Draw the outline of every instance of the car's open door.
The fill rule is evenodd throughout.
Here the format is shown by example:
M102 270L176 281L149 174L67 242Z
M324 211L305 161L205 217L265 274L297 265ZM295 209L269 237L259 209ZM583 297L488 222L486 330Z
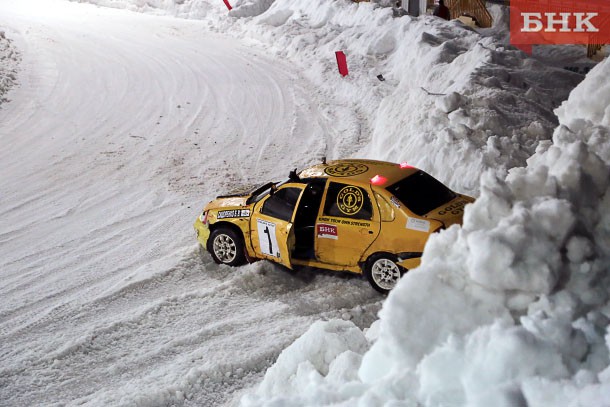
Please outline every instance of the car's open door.
M291 183L282 186L256 204L251 218L250 235L252 245L256 253L262 257L281 264L292 269L290 256L294 243L294 232L293 223L296 208L305 186L301 184Z

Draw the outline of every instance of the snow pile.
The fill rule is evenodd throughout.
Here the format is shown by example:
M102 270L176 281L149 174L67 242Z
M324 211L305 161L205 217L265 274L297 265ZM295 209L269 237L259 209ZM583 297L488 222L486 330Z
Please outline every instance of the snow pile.
M17 67L19 63L20 59L18 52L14 48L10 39L6 38L5 32L0 29L0 105L8 100L5 96L8 92L16 83Z
M257 393L242 398L242 405L347 405L462 406L566 406L571 405L610 406L610 333L607 328L610 317L610 179L610 134L607 78L610 74L610 59L595 68L557 111L561 125L555 130L552 142L542 143L525 168L515 168L501 178L488 172L483 178L480 198L467 209L463 228L453 227L429 240L421 267L408 273L389 296L377 321L367 335L373 346L364 355L356 377L348 374L339 382L322 370L310 374L304 382L303 374L267 375ZM296 359L300 354L297 346L287 348L272 370L281 371L290 366L290 372L299 371L295 361L305 370L309 362ZM351 349L326 365L342 364L345 357L355 364L358 358Z
M571 127L578 127L589 126L598 124L605 127L610 127L610 81L605 78L599 76L603 74L603 68L597 68L597 70L589 74L589 78L595 77L597 80L590 79L583 83L572 92L570 99L557 109L557 114L561 123Z
M261 14L269 9L275 0L238 0L234 3L235 8L231 10L229 14L234 17L247 17L256 16Z
M293 387L310 386L316 387L318 381L326 379L343 381L355 378L355 373L361 359L360 355L368 348L367 340L360 330L352 322L340 320L332 320L327 322L318 321L312 325L308 331L290 346L290 351L281 353L274 365L267 370L264 381L258 390L258 394L264 397L276 394L288 394L293 391ZM284 378L292 378L289 384Z

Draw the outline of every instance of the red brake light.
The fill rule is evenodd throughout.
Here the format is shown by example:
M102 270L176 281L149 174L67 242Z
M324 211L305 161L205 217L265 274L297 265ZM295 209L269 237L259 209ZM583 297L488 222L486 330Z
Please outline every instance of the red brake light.
M384 184L387 180L387 178L380 175L376 175L369 181L374 185L380 185Z

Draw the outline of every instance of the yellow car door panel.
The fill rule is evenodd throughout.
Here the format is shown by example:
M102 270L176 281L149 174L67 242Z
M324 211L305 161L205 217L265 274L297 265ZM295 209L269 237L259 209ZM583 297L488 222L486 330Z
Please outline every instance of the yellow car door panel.
M369 190L363 187L336 182L329 182L323 200L323 216L319 217L316 226L316 233L315 250L318 261L329 264L348 266L356 266L365 250L376 240L380 230L380 225L378 211L372 203Z
M256 204L251 220L251 243L257 256L279 263L287 267L291 268L290 254L294 243L293 217L304 186L291 184L280 188Z

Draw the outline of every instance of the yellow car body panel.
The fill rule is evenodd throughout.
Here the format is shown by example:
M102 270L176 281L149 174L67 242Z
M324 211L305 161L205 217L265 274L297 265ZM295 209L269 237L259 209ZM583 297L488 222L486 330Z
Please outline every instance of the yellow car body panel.
M302 266L314 268L318 268L327 270L344 272L345 271L357 274L362 274L362 270L360 265L350 266L326 263L311 259L309 260L297 259L293 259L292 262L293 266Z
M348 267L358 266L363 254L375 240L378 236L380 231L379 212L373 208L370 219L357 219L335 216L325 212L325 207L317 217L316 228L315 251L317 259L320 263ZM347 182L340 179L332 179L338 186L339 194L347 190L347 193L363 193L358 191L363 191L371 193L370 185L359 182ZM326 202L328 198L329 190L327 187L321 201ZM355 211L355 207L351 209L343 209L349 211ZM341 208L336 211L341 213ZM340 200L340 194L336 199Z
M407 269L417 267L430 234L462 221L464 207L475 199L450 191L451 199L424 213L416 214L397 196L392 193L405 194L401 189L404 180L417 180L416 177L433 178L419 170L408 165L369 160L351 159L333 161L312 166L291 177L286 183L268 184L249 194L219 197L209 203L195 222L199 244L207 248L210 233L220 227L233 228L241 233L248 260L267 259L291 268L296 265L360 273L362 265L374 254L385 253L396 256L399 265ZM428 191L411 191L407 189L407 194L424 196Z
M254 254L256 252L256 257L273 261L285 266L291 268L289 249L289 237L292 230L292 224L289 222L275 219L269 216L258 214L257 216L253 216L251 224L251 242Z
M194 227L196 231L197 237L197 239L200 245L205 248L210 235L210 231L208 225L203 223L198 217L194 224Z
M294 217L294 213L287 219L280 219L263 213L263 209L266 204L273 196L269 195L253 206L253 211L250 222L250 238L253 251L256 257L270 260L291 268L291 248L294 244L293 221ZM292 183L286 183L282 189L288 188L301 190L305 187ZM298 207L298 199L294 205Z
M218 198L205 206L203 211L194 223L194 227L197 233L197 239L202 247L207 248L207 245L211 230L211 225L219 226L224 224L233 226L240 230L244 238L247 255L251 258L256 258L256 253L249 243L250 229L249 223L250 211L249 206L245 204L245 198L237 200L230 198L232 204L236 204L239 206L231 205L227 205L223 198Z

